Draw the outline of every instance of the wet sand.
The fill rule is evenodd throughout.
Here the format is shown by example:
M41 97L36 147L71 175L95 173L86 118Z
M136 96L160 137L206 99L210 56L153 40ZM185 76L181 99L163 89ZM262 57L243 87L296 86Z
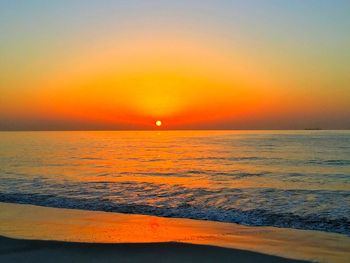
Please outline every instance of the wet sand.
M343 235L320 232L268 227L251 227L228 223L138 215L42 207L27 205L0 203L0 262L87 262L111 262L115 261L124 262L297 262L301 260L338 263L347 262L350 258L350 238Z

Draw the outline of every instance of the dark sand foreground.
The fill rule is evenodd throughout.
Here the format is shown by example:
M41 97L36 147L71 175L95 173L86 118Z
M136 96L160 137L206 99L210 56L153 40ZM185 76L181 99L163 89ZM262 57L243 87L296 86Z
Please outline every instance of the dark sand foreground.
M198 245L170 242L156 243L110 244L82 243L50 241L24 240L11 239L4 237L0 237L0 262L12 262L16 263L25 262L121 262L217 262L234 262L241 263L245 262L278 263L288 263L307 262L305 261L294 260L252 252L204 245Z

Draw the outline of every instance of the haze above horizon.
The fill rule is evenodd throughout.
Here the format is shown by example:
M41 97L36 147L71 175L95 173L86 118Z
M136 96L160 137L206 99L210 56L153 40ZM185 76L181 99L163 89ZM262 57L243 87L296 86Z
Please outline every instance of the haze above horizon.
M14 1L0 1L0 130L189 130L193 129L226 130L256 129L260 130L320 128L325 129L350 129L350 5L349 1L302 0L230 1L104 1Z

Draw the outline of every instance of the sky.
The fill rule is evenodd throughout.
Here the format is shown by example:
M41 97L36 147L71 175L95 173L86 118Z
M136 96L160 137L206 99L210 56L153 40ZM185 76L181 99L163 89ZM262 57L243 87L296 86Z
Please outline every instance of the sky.
M77 0L43 1L1 0L0 5L0 130L104 130L155 129L302 129L307 128L350 129L350 1L298 0L226 0L208 1L204 0L150 1ZM162 120L163 126L155 127L156 120Z

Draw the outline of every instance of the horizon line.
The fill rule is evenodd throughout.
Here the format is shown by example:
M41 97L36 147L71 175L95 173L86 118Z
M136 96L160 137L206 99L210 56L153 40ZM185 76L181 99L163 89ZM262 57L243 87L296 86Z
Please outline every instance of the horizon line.
M131 131L349 131L350 129L350 128L340 128L327 129L316 128L294 129L160 129L154 128L156 129L20 129L16 130L14 129L4 130L0 130L0 132L80 132L84 131L95 132L104 131L111 132L115 132L122 131L120 132Z

